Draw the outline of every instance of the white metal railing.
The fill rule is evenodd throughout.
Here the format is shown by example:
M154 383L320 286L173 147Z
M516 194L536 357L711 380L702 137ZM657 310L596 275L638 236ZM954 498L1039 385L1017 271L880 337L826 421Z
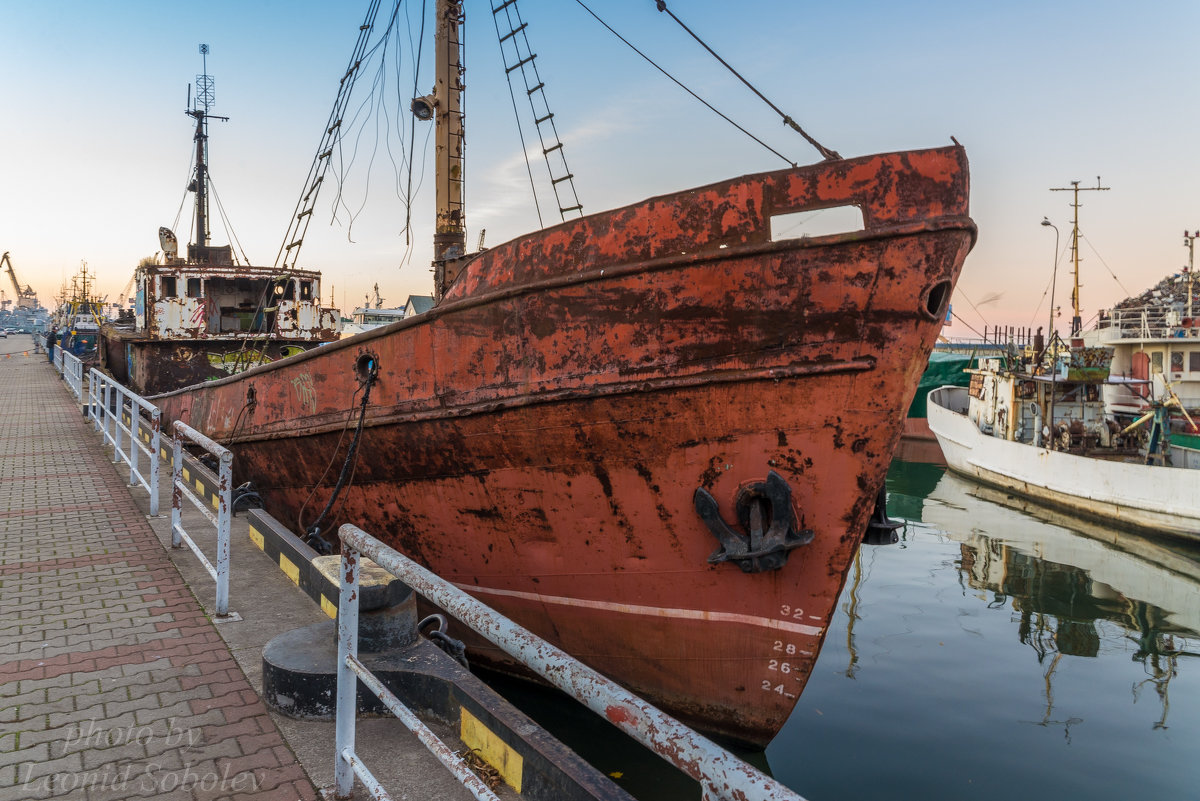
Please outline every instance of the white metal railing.
M1122 309L1113 309L1099 319L1096 328L1106 331L1117 338L1193 338L1200 335L1200 328L1195 320L1186 318L1185 312L1165 306L1148 306Z
M129 486L141 485L149 494L151 517L159 514L159 469L161 410L93 367L89 372L86 412L92 419L94 429L102 432L104 441L112 445L114 465L124 461L130 466ZM146 455L147 473L143 476L140 458ZM124 422L124 413L127 409L131 417L127 427ZM143 445L142 431L148 432L149 442Z
M83 377L84 373L82 361L71 353L62 352L62 376L76 398L82 401L83 389Z
M216 582L216 617L228 617L231 508L231 475L232 455L230 451L181 421L175 421L173 442L171 531L173 548L181 548L185 542ZM215 516L204 500L193 493L182 477L182 441L184 437L219 458L218 510ZM185 494L217 529L217 551L215 568L183 528L181 513L182 501Z
M62 348L58 343L54 346L53 361L54 365L60 374L63 372L64 352Z
M338 530L341 540L340 591L337 627L339 636L335 746L334 798L340 801L351 799L356 775L375 799L390 798L354 751L357 680L377 695L480 800L496 797L357 659L359 565L364 555L520 662L701 784L704 801L804 801L800 796L660 710L398 553L356 526L347 523Z

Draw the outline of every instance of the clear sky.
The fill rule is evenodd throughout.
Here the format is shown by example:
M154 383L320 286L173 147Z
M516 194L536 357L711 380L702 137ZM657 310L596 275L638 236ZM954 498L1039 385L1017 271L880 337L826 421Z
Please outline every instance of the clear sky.
M869 2L670 0L670 8L810 133L845 156L945 145L953 135L966 146L972 169L972 214L981 232L954 297L954 335L971 335L965 325L1044 325L1056 237L1039 223L1045 215L1060 229L1059 250L1069 247L1070 195L1049 188L1101 182L1112 190L1082 194L1083 317L1152 285L1188 262L1181 232L1200 226L1196 44L1200 31L1200 4L1193 0L1132 4L1102 0L1051 3ZM215 77L216 99L210 149L216 191L241 248L254 264L273 264L319 141L368 4L339 1L77 2L0 2L0 246L47 305L84 260L98 276L100 292L115 301L139 259L158 251L158 226L174 227L183 241L190 226L191 119L184 115L188 88L202 68L197 43L209 43L208 72ZM574 0L519 0L584 209L595 211L737 175L786 165L695 102L605 31ZM300 265L321 270L338 306L357 306L376 281L389 306L430 290L431 173L414 201L412 243L406 244L392 158L405 149L376 137L390 126L377 115L346 144L341 219L330 226L335 194L327 181ZM494 245L537 226L488 3L467 0L468 241ZM605 20L713 104L796 162L816 162L817 155L647 0L590 0ZM388 74L383 92L408 102L414 78ZM1069 321L1069 265L1059 266L1058 301ZM409 65L408 24L401 23L400 62ZM213 243L231 241L214 208ZM420 93L433 86L426 55ZM430 149L425 127L417 129L417 148ZM360 81L353 107L369 95ZM350 228L346 209L362 209ZM421 4L411 3L414 29ZM6 275L0 286L13 299Z

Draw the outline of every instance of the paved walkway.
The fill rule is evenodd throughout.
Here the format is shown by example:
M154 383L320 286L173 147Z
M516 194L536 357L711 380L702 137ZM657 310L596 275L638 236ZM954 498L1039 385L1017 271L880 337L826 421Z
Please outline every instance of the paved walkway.
M98 448L65 385L42 354L22 353L0 354L0 801L49 798L103 801L130 798L201 801L232 799L316 799L313 786L225 644L172 563L123 482Z

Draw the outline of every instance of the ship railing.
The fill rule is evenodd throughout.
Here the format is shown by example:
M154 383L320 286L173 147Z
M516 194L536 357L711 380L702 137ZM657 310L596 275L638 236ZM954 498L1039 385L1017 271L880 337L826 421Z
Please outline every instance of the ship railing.
M216 583L215 613L218 618L227 618L229 602L230 535L232 511L231 494L232 470L232 452L181 421L174 422L172 473L172 501L171 526L172 548L181 548L186 543ZM182 447L184 438L218 458L219 464L218 491L214 500L218 511L214 514L204 499L195 494L183 478L183 454ZM217 550L215 567L185 530L182 523L182 502L184 497L188 498L216 528L217 538L216 546Z
M1143 338L1141 339L1195 337L1200 336L1200 326L1197 319L1188 319L1185 312L1167 307L1153 306L1110 310L1101 316L1097 323L1097 328L1116 335L1116 338Z
M104 441L113 446L113 464L124 462L129 465L129 487L140 486L149 493L151 516L157 516L159 511L159 458L161 443L161 410L96 368L89 370L88 395L84 414L91 417L94 429L102 432ZM124 422L125 412L129 413L129 425ZM148 433L148 440L143 443L143 432ZM144 472L141 458L146 456Z
M352 524L343 524L339 530L341 545L335 745L334 800L351 799L356 776L374 798L391 798L354 751L357 681L369 689L481 800L496 797L451 750L421 723L357 658L359 566L365 556L555 686L701 784L705 801L804 801L799 795L637 696L427 570Z
M63 352L62 357L62 366L61 370L62 376L77 400L82 400L83 392L83 379L84 373L82 361L72 354Z

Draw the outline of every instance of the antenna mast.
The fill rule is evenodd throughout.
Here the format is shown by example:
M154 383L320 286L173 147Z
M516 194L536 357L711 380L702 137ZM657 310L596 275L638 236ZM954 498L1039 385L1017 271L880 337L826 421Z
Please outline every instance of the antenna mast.
M214 78L207 73L207 55L209 51L209 45L203 43L198 46L203 59L203 74L196 76L195 102L185 113L196 120L196 131L194 138L196 149L196 173L189 190L195 192L196 225L195 244L201 254L209 244L208 206L207 131L207 119L227 120L230 118L211 115L210 110L215 103L215 91Z
M1074 283L1072 295L1073 313L1071 332L1072 337L1079 336L1082 326L1079 297L1079 265L1080 261L1079 250L1079 191L1107 191L1111 188L1100 186L1100 176L1097 176L1097 187L1079 187L1079 181L1071 181L1071 187L1053 188L1049 191L1073 191L1073 200L1074 218L1071 243L1074 271Z
M1193 233L1189 233L1186 229L1184 232L1185 245L1188 249L1189 253L1187 290L1188 294L1187 303L1187 316L1190 322L1193 318L1193 298L1194 264L1194 240L1200 236L1200 229Z

